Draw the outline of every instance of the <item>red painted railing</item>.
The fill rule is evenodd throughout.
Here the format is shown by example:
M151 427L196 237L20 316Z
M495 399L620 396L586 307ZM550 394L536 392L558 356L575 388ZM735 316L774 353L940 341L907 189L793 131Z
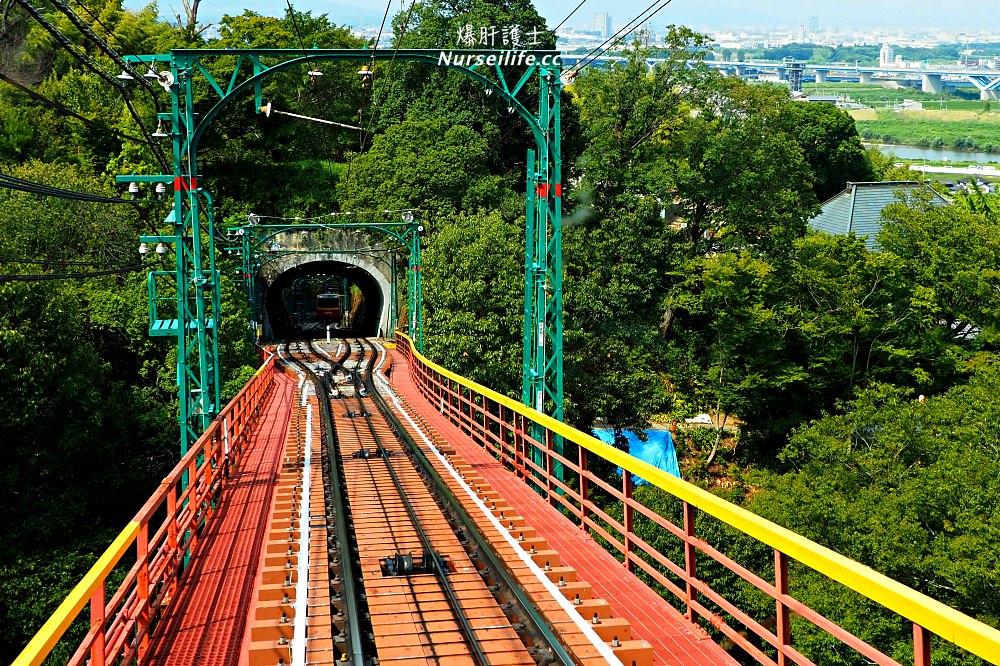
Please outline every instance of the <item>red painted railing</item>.
M816 666L794 647L790 621L794 613L874 664L896 666L901 664L790 595L789 588L789 561L794 561L837 582L898 614L913 627L913 664L924 666L931 664L930 638L933 634L992 663L1000 663L1000 632L877 572L601 442L595 438L436 365L417 352L407 336L397 332L397 348L408 360L409 372L431 405L528 483L532 484L580 528L602 539L630 571L645 575L675 597L694 626L700 617L761 664ZM733 560L697 534L698 513L704 513L773 549L773 580L768 580ZM699 566L712 561L771 599L768 617L757 619L713 588L711 581L699 575ZM635 474L681 501L682 510L676 524L636 499L631 475ZM644 532L659 529L658 537L670 535L682 545L679 561L671 560L636 532L638 520L646 524ZM621 486L613 485L595 475L588 464L602 458L606 467L623 469ZM622 516L620 521L602 508L617 503ZM600 505L591 498L600 493L604 498Z
M260 416L262 406L273 388L275 368L273 355L264 364L238 395L226 406L206 431L165 479L157 490L45 624L15 661L14 666L40 665L87 604L90 610L90 629L68 663L102 665L140 663L160 616L164 602L174 595L188 555L193 551L206 524L212 520L215 500L228 483L230 472L239 463L245 446ZM135 560L123 581L108 600L106 585L108 575L129 551L134 552Z

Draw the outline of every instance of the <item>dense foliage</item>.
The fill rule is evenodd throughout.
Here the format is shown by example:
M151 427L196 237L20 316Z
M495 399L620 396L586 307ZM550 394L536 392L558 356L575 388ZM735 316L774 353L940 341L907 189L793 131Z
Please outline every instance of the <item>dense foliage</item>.
M0 423L4 460L0 470L0 512L4 537L0 554L0 660L9 662L151 493L178 457L175 352L170 343L148 338L146 269L157 268L152 257L143 262L136 250L139 235L161 227L167 208L163 205L111 205L52 198L0 188L0 393L4 402ZM0 28L0 172L9 176L92 195L119 197L111 177L119 172L159 172L151 149L135 139L139 133L121 93L62 49L41 27L15 8L8 8ZM190 44L190 36L159 21L153 8L135 12L123 11L118 1L88 3L94 30L122 52L155 53ZM246 335L246 303L226 271L223 280L223 318L219 335L225 396L232 397L257 361ZM98 67L109 71L114 65L60 13L50 8L46 16L80 45ZM153 100L143 92L130 93L132 106L148 130L155 126ZM53 658L69 658L61 645Z
M969 381L923 402L906 391L889 384L873 384L844 406L843 413L821 419L796 433L780 457L792 470L784 474L760 476L761 492L754 497L750 507L776 521L993 626L1000 624L1000 605L995 591L999 583L998 508L1000 497L1000 435L995 426L1000 373L994 363L977 366ZM861 607L853 593L805 570L796 576L804 594L821 602L818 610L846 618L848 628L861 637L890 648L889 653L902 662L912 650L909 628L878 607L866 608L864 615L844 611ZM803 622L796 635L810 650L826 655L825 639ZM935 652L935 663L981 663L955 654L945 645ZM856 663L843 658L824 663Z
M709 486L726 476L733 499L990 623L997 624L997 464L995 348L1000 325L995 301L1000 259L997 201L976 193L944 208L913 198L887 208L878 254L859 238L808 232L808 220L845 182L909 177L890 162L865 153L851 118L831 105L793 103L786 88L748 85L688 63L706 55L706 38L676 26L655 53L664 61L650 72L642 43L628 48L623 63L582 72L563 92L565 336L567 419L584 430L598 421L619 431L709 410L728 426L682 440L692 478ZM0 555L0 659L10 659L175 459L173 351L146 336L145 285L134 249L138 235L162 223L163 206L114 208L1 191L0 200L0 392L6 404L0 423L6 457L0 476L4 539ZM295 216L374 209L418 208L425 227L424 285L427 353L454 370L517 397L521 390L525 151L535 142L518 116L463 74L424 64L385 62L369 77L357 77L357 65L323 63L321 78L290 70L266 80L263 96L277 108L363 126L363 133L257 114L249 104L232 105L218 117L202 143L201 166L217 204L217 219L240 223L248 213ZM150 147L134 141L137 126L120 93L82 66L15 8L0 27L0 73L83 117L84 122L10 84L0 84L0 170L67 189L110 195L114 173L159 171ZM174 46L359 47L363 42L330 17L294 12L273 19L250 11L222 18L218 38L207 43L195 22L173 29L149 11L123 12L118 0L89 3L101 35L128 52L162 52ZM553 45L542 19L527 0L426 0L405 8L391 20L395 45L408 48L452 48L465 24L540 28L541 48ZM822 580L802 573L795 593L899 657L908 631ZM254 361L245 334L246 304L238 287L226 278L221 339L227 395L235 393ZM707 520L705 536L765 571L770 554ZM819 663L856 663L797 625L798 647ZM115 275L40 281L39 276L87 269L72 261L117 268ZM723 575L718 582L767 620L768 607ZM53 9L48 15L107 68L111 63ZM147 127L156 126L152 98L136 90L130 100ZM670 516L678 504L648 487L639 494ZM207 86L196 89L196 104L203 113L212 102ZM221 59L208 66L220 78L230 64ZM528 80L521 95L532 101L538 82Z
M0 391L5 403L0 419L5 461L0 470L0 512L5 538L0 548L0 588L7 599L19 599L17 606L0 605L0 644L13 648L24 641L26 630L39 624L90 563L94 547L98 553L131 516L172 462L177 431L171 412L172 378L163 349L146 338L145 280L137 273L63 281L21 281L41 272L50 274L87 270L65 262L82 261L132 266L137 265L136 241L142 220L133 210L73 202L54 207L39 196L0 190L0 255L5 274L0 283ZM12 170L13 175L84 191L108 194L106 182L96 178L83 167L32 162ZM23 585L34 578L50 579L44 601L25 598ZM31 258L32 264L13 263L13 258Z

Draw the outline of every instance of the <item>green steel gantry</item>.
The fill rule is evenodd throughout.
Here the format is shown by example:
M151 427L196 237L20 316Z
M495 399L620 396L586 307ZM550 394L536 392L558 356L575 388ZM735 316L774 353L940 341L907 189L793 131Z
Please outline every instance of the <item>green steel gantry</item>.
M239 240L240 246L234 249L242 255L242 277L245 281L244 287L250 301L255 323L262 321L262 314L259 310L260 288L258 273L267 260L266 255L275 253L265 248L278 236L286 232L329 230L356 230L381 232L399 241L408 252L409 260L407 289L409 325L419 349L423 349L421 234L425 228L413 217L411 210L402 222L295 223L281 224L250 224L231 228L226 231ZM309 250L283 250L277 253L282 256L292 254L315 254L324 251ZM354 252L337 250L335 254L349 254ZM345 296L345 308L348 300Z
M171 97L171 111L159 115L158 121L167 123L172 146L173 174L117 177L119 181L173 184L174 208L166 220L173 233L148 238L149 242L173 244L176 259L174 271L157 271L150 275L150 335L176 336L178 346L177 369L181 430L181 450L184 454L220 409L217 322L219 318L219 275L215 269L214 228L210 196L198 183L198 144L210 124L232 102L250 92L258 114L263 105L262 84L270 75L296 67L310 67L321 61L348 61L367 63L399 61L420 62L440 66L463 73L506 102L510 111L524 118L535 139L535 149L528 151L522 383L522 402L561 420L563 416L561 197L560 101L562 84L558 51L535 51L371 49L177 49L164 54L125 56L130 63L146 65ZM517 97L536 74L539 82L538 112L532 111ZM213 104L203 115L195 112L194 85L199 81L208 87ZM174 317L160 318L158 306L168 299L176 302ZM216 78L205 63L216 58L227 58L213 64L216 72L225 67L227 76ZM419 288L419 275L411 275L411 288ZM412 332L420 337L418 314ZM503 68L519 72L509 79ZM160 296L165 280L169 296Z

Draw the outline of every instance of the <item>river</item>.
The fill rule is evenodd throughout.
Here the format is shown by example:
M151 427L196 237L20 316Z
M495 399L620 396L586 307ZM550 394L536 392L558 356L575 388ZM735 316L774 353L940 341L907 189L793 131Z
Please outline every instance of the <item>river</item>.
M878 149L885 153L893 153L896 157L907 160L921 159L935 161L948 161L952 162L986 164L992 162L1000 162L1000 153L991 153L950 149L939 149L905 145L886 144L864 143L865 147Z

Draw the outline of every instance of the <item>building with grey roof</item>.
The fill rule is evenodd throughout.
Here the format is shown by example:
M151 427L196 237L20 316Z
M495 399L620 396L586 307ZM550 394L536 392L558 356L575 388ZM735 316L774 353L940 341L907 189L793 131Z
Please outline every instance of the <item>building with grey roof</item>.
M814 229L834 235L846 235L852 232L857 236L865 238L866 246L871 250L878 250L877 237L882 225L882 211L887 205L900 202L899 193L908 193L914 191L925 191L931 193L930 204L935 205L949 205L949 201L926 185L915 181L889 181L885 182L848 182L845 190L823 203L821 212L809 222Z

